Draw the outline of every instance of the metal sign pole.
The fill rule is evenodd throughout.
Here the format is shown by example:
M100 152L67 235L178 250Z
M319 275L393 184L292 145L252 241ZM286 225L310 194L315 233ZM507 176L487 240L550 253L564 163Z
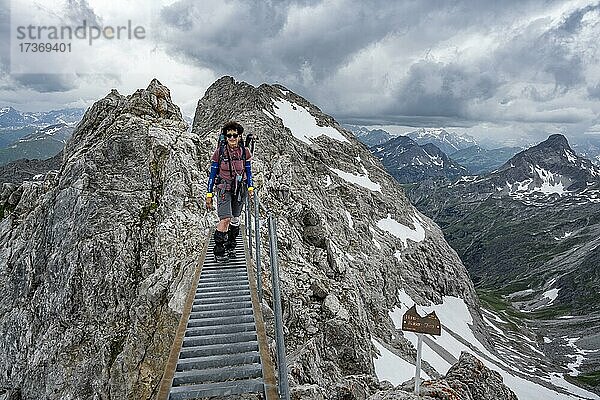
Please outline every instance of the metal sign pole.
M420 393L420 382L421 360L422 344L423 338L423 334L419 333L417 333L418 338L417 351L416 369L415 376L415 380L414 393L417 395L421 394Z

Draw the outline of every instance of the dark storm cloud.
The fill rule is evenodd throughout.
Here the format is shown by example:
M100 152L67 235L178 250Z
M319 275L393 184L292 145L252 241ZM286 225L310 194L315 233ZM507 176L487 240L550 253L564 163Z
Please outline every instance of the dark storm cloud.
M183 0L164 8L161 13L160 20L163 28L160 40L165 41L172 50L214 70L219 74L231 74L252 80L267 80L288 79L295 74L298 78L303 70L309 69L314 79L323 79L343 65L354 54L368 45L404 28L414 7L413 3L375 1L355 2L349 5L338 2L307 2L285 1L271 2L257 1L247 2L241 1L228 3L221 10L214 10L214 3Z
M495 74L486 72L456 64L447 64L422 61L412 65L402 85L398 88L397 101L392 108L390 114L411 115L419 115L427 117L457 117L466 118L465 107L470 100L488 99L492 97L500 83Z
M230 74L239 79L255 83L279 81L317 102L324 104L329 111L355 120L368 119L408 120L423 124L454 120L455 124L467 125L486 118L485 109L480 108L476 116L471 112L472 105L492 100L497 96L496 105L507 104L516 98L525 98L538 103L552 101L586 84L587 55L572 48L583 28L583 17L597 9L598 5L576 9L550 29L550 17L543 16L546 9L566 3L549 1L479 2L409 2L366 1L306 2L301 4L292 1L266 2L229 2L217 9L215 3L182 0L162 9L160 17L161 33L158 39L174 54L215 71L217 75ZM361 80L369 76L357 76L355 82L332 83L336 74L371 46L375 46L389 39L396 44L386 49L392 55L407 54L406 65L410 65L404 77L394 80L391 89L393 102L365 109L363 115L347 112L348 104L336 106L331 98L348 97L365 90ZM427 60L427 51L456 36L474 34L494 36L506 31L506 37L477 59ZM563 113L524 115L529 110L519 110L516 120L537 120L545 114L555 123ZM387 66L374 57L371 67L375 73L393 74L393 66ZM523 82L525 87L517 92L499 93L503 85ZM513 32L505 30L526 15L536 15ZM540 90L540 83L553 85L553 90ZM503 118L497 114L489 111L490 119ZM385 88L373 87L373 95ZM565 122L571 122L576 117L565 117Z
M60 92L65 92L76 88L76 75L66 74L12 74L11 76L16 87L21 87L28 88L41 93Z

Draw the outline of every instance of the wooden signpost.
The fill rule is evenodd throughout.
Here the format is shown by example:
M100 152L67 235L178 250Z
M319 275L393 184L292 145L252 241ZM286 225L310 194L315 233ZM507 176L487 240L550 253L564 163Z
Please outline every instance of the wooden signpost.
M417 357L415 377L415 394L419 395L420 389L420 376L421 364L422 342L423 334L441 335L441 325L440 321L434 312L428 314L424 317L421 317L416 310L416 305L414 305L403 315L402 324L402 330L414 332L418 335L417 352Z

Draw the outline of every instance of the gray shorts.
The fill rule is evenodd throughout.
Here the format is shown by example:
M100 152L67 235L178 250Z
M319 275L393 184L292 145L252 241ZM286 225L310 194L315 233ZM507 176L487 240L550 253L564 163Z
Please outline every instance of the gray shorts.
M217 213L220 220L226 218L239 217L241 213L247 193L247 191L242 191L242 195L239 202L237 198L232 198L232 193L224 188L217 188L216 194L217 206Z

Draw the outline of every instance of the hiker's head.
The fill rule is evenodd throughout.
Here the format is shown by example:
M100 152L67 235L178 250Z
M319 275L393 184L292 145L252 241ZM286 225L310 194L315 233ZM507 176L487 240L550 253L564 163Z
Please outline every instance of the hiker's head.
M239 142L242 135L244 129L239 123L232 121L225 123L222 129L222 133L225 137L227 143L231 146L236 146Z

